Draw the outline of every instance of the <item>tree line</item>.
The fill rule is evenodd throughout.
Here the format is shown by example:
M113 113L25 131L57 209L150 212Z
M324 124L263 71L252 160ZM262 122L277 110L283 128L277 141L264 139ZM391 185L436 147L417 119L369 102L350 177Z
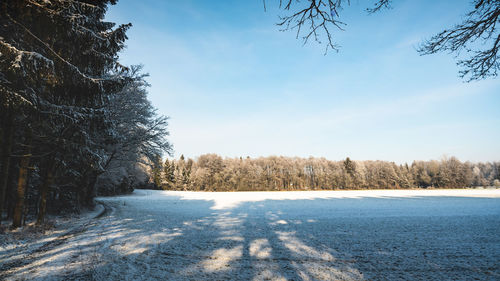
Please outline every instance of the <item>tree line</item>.
M420 188L458 188L495 186L500 188L500 162L477 163L463 162L454 157L439 160L425 161L415 161L410 165L384 161L354 161L349 158L341 161L331 161L324 158L304 158L275 156L255 158L223 158L215 154L204 154L195 159L185 159L183 155L177 160L166 160L162 162L160 157L156 159L150 174L154 187L167 190L216 191L263 191L308 190L355 189L397 189Z
M140 182L133 176L138 162L153 160L155 155L172 150L165 138L167 134L167 117L159 116L147 98L147 82L140 66L122 66L118 60L118 52L123 49L130 24L118 25L104 20L108 6L117 2L113 0L78 1L74 0L3 0L0 6L0 223L6 213L14 228L21 226L28 215L37 215L37 223L43 223L46 212L77 211L83 206L94 205L93 199L99 193L116 193L129 191Z

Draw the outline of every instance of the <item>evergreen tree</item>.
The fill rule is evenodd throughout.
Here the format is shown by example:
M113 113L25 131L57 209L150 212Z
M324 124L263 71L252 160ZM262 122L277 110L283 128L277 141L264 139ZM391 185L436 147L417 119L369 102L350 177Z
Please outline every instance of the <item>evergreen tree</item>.
M28 144L31 151L24 156L20 170L26 163L39 168L30 171L41 171L39 222L43 220L47 200L48 188L59 185L65 185L71 188L53 190L54 198L66 198L75 206L92 204L96 191L94 186L98 176L102 174L112 154L104 144L116 138L117 131L107 107L113 95L121 91L131 79L125 75L129 70L118 63L118 52L123 48L127 30L131 24L121 25L115 28L115 24L104 20L108 4L115 4L115 0L82 1L74 0L6 0L0 3L0 117L2 121L0 132L1 150L0 215L4 209L5 195L8 189L6 176L17 172L12 163L14 149L18 155ZM27 170L18 177L18 187L22 187L29 177ZM147 149L160 147L153 141L140 148L145 154ZM17 199L23 201L22 188L18 188ZM166 124L164 120L155 119L158 123ZM16 207L16 217L22 216ZM157 136L166 133L160 129ZM135 148L141 145L134 142ZM58 195L65 192L65 196Z
M160 155L157 155L156 158L153 163L152 168L152 181L155 186L155 189L160 189L162 185L162 175L163 167Z
M164 171L165 181L167 185L167 187L171 189L175 187L175 174L174 176L175 170L175 161L172 160L171 163L167 158L165 161L164 167Z

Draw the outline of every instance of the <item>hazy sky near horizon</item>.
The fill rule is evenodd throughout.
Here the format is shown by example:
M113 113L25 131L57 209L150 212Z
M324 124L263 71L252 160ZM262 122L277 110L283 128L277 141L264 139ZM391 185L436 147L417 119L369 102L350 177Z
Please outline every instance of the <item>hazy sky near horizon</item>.
M120 55L123 64L144 64L144 71L150 74L150 99L160 114L169 116L170 141L174 144L175 156L195 157L207 153L216 153L224 157L284 155L305 157L314 156L336 160L348 157L358 160L387 160L401 163L416 160L439 159L444 156L455 156L464 161L500 161L500 82L499 78L467 83L457 76L459 69L452 54L421 56L415 50L423 40L460 21L470 8L470 1L393 1L392 8L369 16L365 11L374 1L354 1L342 11L340 18L346 23L345 31L333 30L334 40L341 47L338 53L330 51L324 56L324 46L312 41L305 45L291 32L281 32L275 24L285 12L277 9L279 1L266 0L267 12L263 8L262 0L208 1L121 0L108 11L107 20L119 23L131 22L133 26L128 32L127 48Z

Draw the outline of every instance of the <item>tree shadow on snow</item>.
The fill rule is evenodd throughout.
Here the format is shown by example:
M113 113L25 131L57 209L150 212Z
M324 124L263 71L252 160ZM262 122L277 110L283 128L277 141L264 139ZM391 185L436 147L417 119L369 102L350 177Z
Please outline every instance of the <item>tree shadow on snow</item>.
M227 209L214 209L214 202L207 200L187 200L170 193L160 200L148 197L115 197L103 202L115 208L115 212L96 221L80 234L68 238L65 243L25 260L25 265L5 276L6 279L19 277L36 276L31 279L72 280L153 280L157 279L182 280L350 280L425 279L455 280L464 278L495 279L500 277L500 269L497 262L500 258L500 199L451 197L419 197L341 198L286 200L268 200L242 203ZM43 271L44 264L39 260L46 260L47 269Z

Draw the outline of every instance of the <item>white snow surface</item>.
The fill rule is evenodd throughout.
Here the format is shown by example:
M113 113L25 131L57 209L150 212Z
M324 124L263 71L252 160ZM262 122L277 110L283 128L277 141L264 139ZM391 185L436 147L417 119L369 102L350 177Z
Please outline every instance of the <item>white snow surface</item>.
M500 280L500 189L464 189L460 190L392 190L346 191L248 192L193 192L136 190L132 195L101 198L96 199L108 209L105 215L85 224L61 238L59 243L50 243L33 252L22 254L13 247L0 247L0 279L13 280L312 280Z

